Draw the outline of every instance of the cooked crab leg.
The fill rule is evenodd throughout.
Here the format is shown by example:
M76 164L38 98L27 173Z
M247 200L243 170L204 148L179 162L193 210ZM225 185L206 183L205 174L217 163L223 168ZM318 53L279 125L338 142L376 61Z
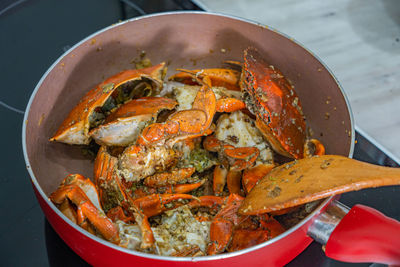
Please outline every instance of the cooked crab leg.
M126 216L121 206L117 206L111 209L107 212L107 217L111 219L114 223L115 222L119 220L122 221L126 223L133 221L134 223L134 218Z
M242 195L243 193L241 189L242 172L240 171L229 170L227 176L227 187L229 191L230 194L237 194Z
M90 141L89 130L92 124L94 124L96 119L95 110L103 107L106 102L116 89L122 86L135 81L142 81L146 80L150 81L155 88L161 87L162 83L161 79L165 70L165 63L161 63L157 65L149 68L137 70L127 70L119 73L107 79L88 92L72 110L57 131L50 141L57 141L72 144L88 144Z
M174 185L185 180L190 177L195 172L195 168L191 167L187 167L189 168L176 169L169 172L157 173L151 176L146 177L143 182L146 186L154 187L158 187L170 185Z
M183 193L181 194L187 193L194 190L198 188L204 184L206 180L205 179L192 184L179 184L166 186L156 187L144 187L146 188L141 187L134 190L131 189L131 195L133 199L136 199L144 197L153 194L163 193L164 194L178 194Z
M234 98L220 98L216 103L216 111L219 112L232 112L246 108L246 106L244 102L238 99Z
M193 103L192 108L193 109L177 111L169 117L165 123L155 123L145 128L137 141L137 145L146 145L158 142L164 142L168 139L172 139L169 145L171 146L176 142L184 138L192 136L197 136L204 133L211 126L214 115L216 111L216 100L215 95L210 86L210 82L208 77L204 77L202 81L203 85L199 90Z
M85 224L87 219L101 234L105 239L109 241L114 243L118 243L119 241L118 231L115 225L111 221L110 219L106 217L103 211L96 208L90 200L82 189L76 184L71 184L69 185L61 185L60 188L51 194L50 199L53 203L59 204L63 203L65 199L68 199L77 206L77 224L80 225Z
M186 194L154 194L133 200L133 204L141 210L146 217L149 217L157 215L167 210L172 209L182 204L178 203L175 205L171 205L171 207L167 207L166 204L170 203L173 201L187 199L197 199L194 196Z
M226 182L228 171L223 165L216 165L213 172L213 190L215 195L221 195L224 189Z
M169 79L170 80L178 81L189 85L200 84L197 80L192 77L196 76L207 76L210 78L212 86L219 86L224 87L230 90L240 91L239 83L240 77L240 72L235 70L229 69L220 69L214 68L216 69L202 69L196 70L176 69L181 72L171 76Z
M190 208L201 207L217 208L222 205L223 205L225 199L226 198L217 196L211 195L204 195L206 196L201 196L196 199L189 202L188 205Z

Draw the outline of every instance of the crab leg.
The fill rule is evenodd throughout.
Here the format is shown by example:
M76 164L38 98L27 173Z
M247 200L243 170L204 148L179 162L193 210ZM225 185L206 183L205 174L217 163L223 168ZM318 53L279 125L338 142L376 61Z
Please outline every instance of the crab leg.
M219 112L232 112L246 108L246 106L244 102L238 99L234 98L222 98L216 101L216 111Z
M215 208L224 204L225 199L226 198L217 196L211 195L207 195L199 197L195 200L193 200L188 203L188 206L191 208L200 207L205 206L203 207Z
M153 194L141 198L135 199L133 202L134 205L139 208L146 217L149 217L157 215L169 209L175 208L176 206L182 204L173 205L170 207L166 207L165 205L171 202L176 200L191 199L197 199L194 196L186 194Z
M118 220L122 221L126 223L130 222L135 220L131 217L126 216L121 206L117 206L117 207L110 209L107 213L107 217L111 219L114 223L115 222Z
M225 186L227 177L228 171L223 165L218 165L214 168L213 177L213 190L215 195L221 195Z
M236 70L228 69L222 69L215 68L213 69L202 69L196 70L176 69L181 72L171 76L169 79L191 85L200 84L192 77L201 76L207 76L210 78L212 86L219 86L224 87L230 90L240 91L239 83L240 77L240 72Z
M119 241L118 231L115 225L111 221L110 219L106 217L102 211L96 208L90 200L82 189L76 184L62 186L58 190L51 194L50 198L53 203L60 204L67 198L73 203L77 206L77 224L81 225L85 223L86 219L98 230L105 239L109 241L114 243L118 243Z
M190 177L195 172L195 168L191 167L187 167L189 168L176 169L169 172L157 173L151 176L146 177L144 180L144 185L152 187L158 187L177 184L178 183L183 181Z
M166 188L165 193L169 194L182 193L187 193L192 191L198 188L204 184L206 180L201 180L201 181L196 183L190 184L182 184L172 185Z
M94 167L94 180L99 191L100 200L102 205L103 209L107 212L116 206L119 206L126 202L127 197L120 180L115 171L117 167L118 163L117 158L111 156L107 151L106 147L102 146L99 150L95 160Z
M237 194L242 195L243 193L241 189L241 186L242 172L240 171L229 170L227 176L227 186L230 194Z

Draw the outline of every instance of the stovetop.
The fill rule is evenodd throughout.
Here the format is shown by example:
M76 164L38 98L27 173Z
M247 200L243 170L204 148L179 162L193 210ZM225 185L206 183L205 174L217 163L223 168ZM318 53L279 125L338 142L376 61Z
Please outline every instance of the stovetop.
M118 21L149 13L176 10L201 10L200 5L188 0L143 0L139 1L125 0L89 0L83 1L75 0L63 1L41 0L3 0L0 4L0 30L2 38L0 45L1 70L0 114L2 149L0 156L0 211L2 215L0 222L0 245L1 265L10 266L88 266L85 262L65 245L46 220L34 196L29 176L26 170L22 152L21 133L23 114L29 98L37 82L53 62L74 44L90 34ZM341 201L350 207L357 203L368 205L393 218L400 219L400 187L393 186L342 194ZM371 264L348 264L329 259L324 255L320 245L314 242L287 266L371 266ZM389 157L367 138L357 133L354 158L381 165L398 166L396 162Z

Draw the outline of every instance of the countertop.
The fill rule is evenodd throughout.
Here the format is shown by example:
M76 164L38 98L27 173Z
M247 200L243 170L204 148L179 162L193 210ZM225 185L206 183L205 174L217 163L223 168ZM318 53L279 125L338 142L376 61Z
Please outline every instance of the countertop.
M330 68L341 84L350 102L357 128L379 143L398 159L400 155L400 143L398 138L400 130L400 2L395 0L346 0L330 1L308 0L304 1L288 0L275 1L269 0L254 0L250 1L242 0L200 0L199 3L207 10L233 15L252 20L269 26L292 37L310 50L316 55Z

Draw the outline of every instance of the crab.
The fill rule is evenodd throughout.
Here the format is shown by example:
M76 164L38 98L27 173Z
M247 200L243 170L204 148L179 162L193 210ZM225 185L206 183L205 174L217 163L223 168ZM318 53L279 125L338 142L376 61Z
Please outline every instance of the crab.
M177 111L169 116L165 122L161 123L154 123L146 127L138 138L136 144L129 147L124 151L120 158L119 165L124 172L124 176L127 181L137 181L153 174L167 169L175 164L180 154L173 149L174 144L180 141L197 137L209 134L215 111L215 104L216 100L215 95L210 87L208 79L204 79L203 85L199 90L194 101L191 109Z
M230 252L256 245L272 238L284 232L286 230L277 221L265 214L253 216L246 216L238 214L238 210L244 198L236 194L231 194L225 198L222 207L213 219L210 228L210 243L207 249L207 255L214 255L224 252L226 250Z
M306 140L306 126L301 104L293 85L288 81L279 69L267 63L255 47L248 47L244 52L244 60L243 64L236 62L232 63L241 69L240 79L238 83L242 91L242 100L235 98L222 98L217 103L217 112L232 112L246 108L256 119L255 124L270 144L274 151L284 156L297 159L314 155L308 151L314 151L316 156L323 154L324 150L321 143L316 140L310 141ZM237 71L229 72L224 69L203 69L190 71L185 70L171 77L182 82L190 83L189 76L190 72L194 73L198 76L205 75L212 77L211 82L218 84L222 84L221 79L225 82L233 81L237 81Z
M255 48L249 47L244 52L244 61L241 79L241 86L244 93L244 98L246 105L256 117L256 125L267 139L275 151L285 156L295 158L302 158L306 137L306 126L301 104L294 88L279 70L266 62Z
M116 221L121 220L125 222L134 221L139 225L142 232L142 248L150 248L154 246L154 237L149 225L148 218L159 214L180 204L176 203L175 205L169 206L168 204L177 200L191 199L195 199L194 196L180 193L160 194L150 192L147 194L139 196L135 195L127 186L128 184L123 177L121 177L117 171L119 159L109 154L106 147L102 146L99 151L94 164L94 179L99 196L101 205L110 217ZM192 170L186 170L186 177ZM149 182L153 180L150 177Z
M96 188L92 182L88 179L79 174L71 174L64 179L57 190L50 195L50 200L59 206L60 210L72 221L93 234L98 233L105 239L114 243L119 243L119 237L118 230L109 218L105 214L100 205L100 203Z
M91 139L89 133L90 130L96 127L103 122L105 116L114 108L120 104L134 97L152 94L152 91L158 91L162 86L162 79L166 72L165 63L161 63L152 67L138 70L136 69L123 71L105 80L86 93L79 103L74 107L53 136L49 141L56 141L71 144L81 144L85 145L89 144Z
M155 121L159 113L164 110L172 110L177 104L177 102L169 98L157 97L141 97L143 98L134 99L121 106L105 118L104 123L93 129L89 132L89 136L95 140L99 145L114 146L127 146L135 142L143 129L148 125Z
M234 251L261 243L283 232L284 228L268 214L244 215L238 213L239 206L257 182L275 166L272 150L289 158L301 158L324 153L324 146L316 139L306 140L305 122L299 99L292 86L279 70L266 63L255 48L249 47L244 52L244 63L233 63L241 70L219 69L182 70L168 79L185 83L174 87L165 86L162 92L162 76L166 73L164 63L145 69L124 71L106 80L89 92L72 111L51 140L74 144L87 144L93 140L100 146L94 164L93 183L76 175L65 180L51 198L69 218L89 231L121 246L154 253L161 253L157 243L169 243L151 226L169 217L191 215L200 225L209 224L210 238L207 246L190 243L179 244L179 249L163 251L166 255L186 256L212 255L228 251ZM169 99L172 94L176 100Z

